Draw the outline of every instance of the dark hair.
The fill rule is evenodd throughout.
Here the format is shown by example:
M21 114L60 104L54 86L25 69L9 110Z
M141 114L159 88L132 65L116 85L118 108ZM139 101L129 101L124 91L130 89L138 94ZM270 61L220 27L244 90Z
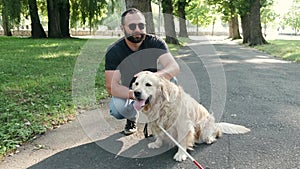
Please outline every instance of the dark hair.
M125 16L129 13L130 14L142 13L141 14L143 13L139 10L135 8L130 8L128 9L122 13L121 18L121 24L124 25Z

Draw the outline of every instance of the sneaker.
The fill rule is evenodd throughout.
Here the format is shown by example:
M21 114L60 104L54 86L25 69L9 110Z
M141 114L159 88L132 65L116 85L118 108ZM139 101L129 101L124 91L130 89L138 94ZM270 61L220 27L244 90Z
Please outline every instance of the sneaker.
M126 135L128 135L132 134L137 131L136 122L135 121L131 121L127 119L124 131L125 136Z

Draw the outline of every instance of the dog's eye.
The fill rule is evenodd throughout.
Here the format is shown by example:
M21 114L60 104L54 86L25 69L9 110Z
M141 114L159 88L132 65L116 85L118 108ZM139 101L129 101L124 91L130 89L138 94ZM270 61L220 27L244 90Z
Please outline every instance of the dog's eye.
M151 87L152 85L150 83L146 83L146 86Z
M140 84L137 82L134 84L137 86Z

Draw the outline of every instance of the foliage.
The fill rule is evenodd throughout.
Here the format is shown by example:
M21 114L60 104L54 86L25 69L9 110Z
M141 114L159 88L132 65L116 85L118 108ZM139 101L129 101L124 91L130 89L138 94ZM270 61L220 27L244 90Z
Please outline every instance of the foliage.
M76 108L72 99L72 80L75 63L83 47L89 41L80 39L30 39L11 37L0 37L0 82L0 156L15 149L19 145L31 139L36 135L44 133L48 129L55 128L61 124L65 123L74 117ZM107 96L104 83L103 69L104 69L103 62L101 62L97 74L95 86L98 100ZM116 39L104 39L102 40L96 40L97 46L100 51L97 56L104 56L107 46Z
M102 24L106 26L110 29L113 30L118 27L120 26L121 16L121 12L122 14L125 9L124 4L123 5L122 1L109 1L108 4L108 10L105 18L103 18L103 20Z
M273 22L278 16L279 18L279 14L278 14L273 10L271 5L261 8L261 19L263 23Z
M201 1L191 1L188 7L187 8L186 15L187 13L187 19L191 21L191 23L195 24L196 25L200 24L202 27L206 27L212 22L214 15L215 12L214 7L209 7L204 0L199 0Z
M291 26L294 29L295 33L296 34L297 34L299 29L300 29L300 1L298 0L294 0L293 3L293 4L290 9L288 13L285 15L284 20L284 24L287 25Z
M72 26L76 26L78 20L79 22L79 19L84 26L88 21L88 27L89 25L90 29L95 27L105 16L107 9L106 11L107 4L106 0L71 0L70 4L71 6L71 24Z
M11 1L5 0L0 0L0 8L2 4L2 8L1 10L2 14L6 16L8 21L11 26L10 27L19 23L20 21L21 5L21 4L20 0L9 0Z
M271 23L275 21L280 15L275 12L272 5L273 5L273 1L267 1L269 2L265 2L265 3L261 9L261 21L263 25L264 33L267 34L266 30L267 28L268 23Z

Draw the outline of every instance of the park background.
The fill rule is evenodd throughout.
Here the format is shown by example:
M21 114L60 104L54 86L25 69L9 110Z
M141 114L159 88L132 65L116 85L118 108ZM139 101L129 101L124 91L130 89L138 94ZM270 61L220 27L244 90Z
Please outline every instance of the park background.
M85 1L50 0L46 1L38 0L0 0L1 19L0 24L0 54L0 78L1 82L0 91L0 156L12 155L18 152L18 148L27 142L35 139L48 130L53 129L72 120L79 108L72 102L72 76L77 58L80 54L81 50L88 40L77 37L100 37L93 42L98 46L101 52L96 55L104 55L106 48L122 34L119 29L120 15L127 7L149 6L153 12L153 24L147 24L147 30L165 38L175 57L176 51L188 41L188 37L199 35L220 36L234 40L238 40L241 44L253 46L270 53L275 56L296 62L300 62L299 49L299 30L300 4L299 0L274 1L268 0L261 0L249 1L197 0L179 1L175 0L151 1L147 0L140 4L135 1L107 1L103 0ZM103 80L103 63L101 63L96 79L97 100L100 101L107 97ZM53 17L56 13L63 15L65 11L71 17L63 23ZM243 28L241 15L260 20L248 20L251 24ZM138 8L147 13L152 13L148 9ZM183 5L184 16L180 12ZM40 21L33 23L31 18ZM280 38L285 40L273 40ZM30 12L29 8L35 10ZM187 19L178 19L183 17Z

